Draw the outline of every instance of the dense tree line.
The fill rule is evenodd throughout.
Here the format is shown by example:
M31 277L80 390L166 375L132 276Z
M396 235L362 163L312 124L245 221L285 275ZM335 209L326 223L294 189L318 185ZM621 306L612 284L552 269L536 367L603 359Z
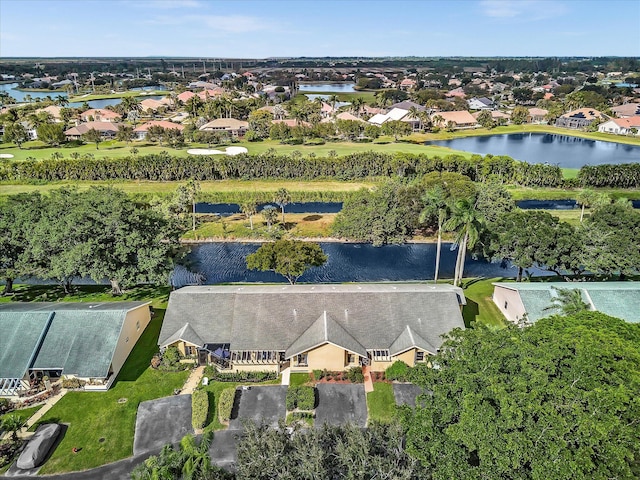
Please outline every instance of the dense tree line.
M0 165L0 180L19 181L40 180L45 181L68 180L145 180L162 181L235 179L301 179L332 178L342 180L352 180L370 177L417 176L432 172L455 172L463 174L475 181L494 179L507 183L529 186L559 186L563 182L561 169L556 166L520 162L504 156L484 156L474 155L469 158L456 155L441 157L401 153L389 154L372 151L333 157L302 157L302 155L279 155L273 150L259 155L174 157L166 153L120 158L61 158L24 162L6 162Z
M157 208L142 207L135 204L121 191L105 187L94 187L83 192L67 189L54 190L47 197L36 193L9 196L0 207L0 275L5 281L5 293L10 293L14 279L34 277L56 281L68 292L74 279L87 276L97 282L110 281L113 294L120 294L125 286L143 283L166 283L178 245L180 226L176 220L183 214L180 208L166 207L171 216Z
M640 475L640 442L638 422L640 406L636 393L640 391L640 326L594 312L583 312L572 316L545 318L526 328L510 327L498 331L481 328L453 331L433 361L440 368L434 369L421 364L411 371L410 380L431 393L422 397L416 410L405 409L402 421L407 431L407 452L419 461L433 479L550 479L587 478L593 479L636 478Z
M578 175L578 181L582 186L599 187L636 188L640 187L640 163L632 163L630 164L606 164L591 166L582 166Z

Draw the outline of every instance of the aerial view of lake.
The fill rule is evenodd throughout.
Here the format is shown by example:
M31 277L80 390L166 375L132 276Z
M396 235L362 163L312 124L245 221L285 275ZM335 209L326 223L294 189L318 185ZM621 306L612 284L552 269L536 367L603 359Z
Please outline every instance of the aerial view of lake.
M352 93L356 91L354 88L355 84L351 83L324 83L320 84L316 83L307 84L301 83L299 86L299 91L302 93L327 92L342 93Z
M525 161L529 163L547 163L565 168L573 168L577 169L585 165L615 164L640 162L640 146L627 145L603 141L586 139L565 135L534 133L525 133L521 134L507 134L483 136L460 138L449 140L426 142L430 145L438 145L479 154L507 155L515 159Z

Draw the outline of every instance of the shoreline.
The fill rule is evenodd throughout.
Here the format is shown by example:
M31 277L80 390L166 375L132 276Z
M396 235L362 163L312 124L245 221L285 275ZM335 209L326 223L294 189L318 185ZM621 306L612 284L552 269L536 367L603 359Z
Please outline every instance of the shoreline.
M261 238L232 238L209 237L201 239L187 239L181 238L179 241L181 245L192 245L214 243L239 243L243 244L254 243L266 243L275 241L276 240ZM332 243L355 244L372 244L369 242L364 242L338 238L334 237L297 237L293 238L287 238L287 240L292 240L319 243ZM413 238L396 245L411 244L433 244L437 243L437 239L425 238ZM450 240L443 239L443 243L451 243Z

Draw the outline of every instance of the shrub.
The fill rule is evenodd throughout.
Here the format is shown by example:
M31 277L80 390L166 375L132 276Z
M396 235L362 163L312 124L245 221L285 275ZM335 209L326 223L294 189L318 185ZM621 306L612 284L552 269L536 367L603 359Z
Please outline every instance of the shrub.
M227 382L255 383L278 379L278 373L274 371L253 372L255 371L242 371L227 373L220 372L211 366L206 368L205 375L209 377L210 381Z
M8 412L13 409L12 402L8 401L10 400L6 398L0 398L0 415Z
M206 424L209 408L209 403L208 392L204 390L195 390L192 395L192 424L194 429L203 428Z
M232 387L227 389L222 390L218 399L218 413L219 419L221 423L225 423L229 421L231 417L232 412L234 403L236 391L236 387Z
M386 369L385 373L385 377L389 380L394 381L394 380L403 382L407 381L410 370L410 368L405 362L398 360Z
M314 369L313 371L313 375L315 380L320 380L324 377L324 373L323 371L318 369Z
M78 379L79 378L63 378L62 381L62 387L66 389L78 389L83 387L86 383L86 381Z
M286 402L286 408L291 411L295 409L306 410L313 410L315 407L315 390L313 387L301 386L296 386L294 387L289 387L287 391Z
M169 371L180 371L184 370L188 368L188 364L184 364L180 363L181 358L183 358L178 348L174 346L171 346L166 349L162 355L160 363L158 367L160 370Z
M362 371L362 367L357 366L359 367L353 367L347 370L346 373L346 379L351 382L354 383L363 383L364 381L364 376Z
M286 420L286 425L290 425L294 423L300 423L305 424L309 426L313 426L314 414L311 412L292 412L287 415Z

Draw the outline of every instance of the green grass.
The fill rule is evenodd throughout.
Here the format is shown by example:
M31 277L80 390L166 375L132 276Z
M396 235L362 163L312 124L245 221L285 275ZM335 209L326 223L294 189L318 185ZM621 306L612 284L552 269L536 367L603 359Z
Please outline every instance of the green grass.
M466 327L470 327L474 322L495 328L501 328L506 326L506 320L492 300L493 290L492 283L505 280L501 278L475 278L473 279L465 279L463 283L464 287L464 293L467 303L463 308L463 317Z
M167 96L172 92L165 90L144 91L138 90L128 90L130 91L102 94L87 94L77 95L69 98L69 102L82 102L94 100L111 99L129 97L142 97L162 95Z
M373 383L374 391L367 394L368 422L376 421L389 424L392 420L395 408L395 401L392 384L380 382Z
M12 411L4 415L0 415L0 424L1 424L5 416L9 416L14 415L18 416L21 420L25 422L37 412L43 405L39 405L37 406L29 407Z
M290 373L290 382L289 386L293 387L298 386L302 386L311 383L311 377L309 373Z
M556 200L575 199L580 189L543 188L523 187L506 186L515 201L522 200ZM640 199L640 189L600 188L602 189L593 189L600 192L607 193L614 199L623 197L631 200Z
M110 390L106 392L68 392L38 423L57 422L68 424L68 429L63 439L49 461L43 467L40 473L56 473L74 471L97 467L132 455L136 413L139 402L171 395L174 389L182 387L189 372L170 373L157 371L149 368L150 359L157 350L157 341L165 310L169 291L168 287L140 287L129 290L124 296L115 298L110 294L108 286L78 286L74 295L66 295L56 286L25 286L19 285L11 300L22 301L102 301L146 299L151 301L157 313L138 341ZM76 454L71 453L73 446L82 450ZM126 403L118 403L119 398L128 398ZM10 300L5 297L2 302Z
M311 412L288 412L285 421L286 425L290 425L294 423L301 423L305 426L310 428L314 426L314 414Z

